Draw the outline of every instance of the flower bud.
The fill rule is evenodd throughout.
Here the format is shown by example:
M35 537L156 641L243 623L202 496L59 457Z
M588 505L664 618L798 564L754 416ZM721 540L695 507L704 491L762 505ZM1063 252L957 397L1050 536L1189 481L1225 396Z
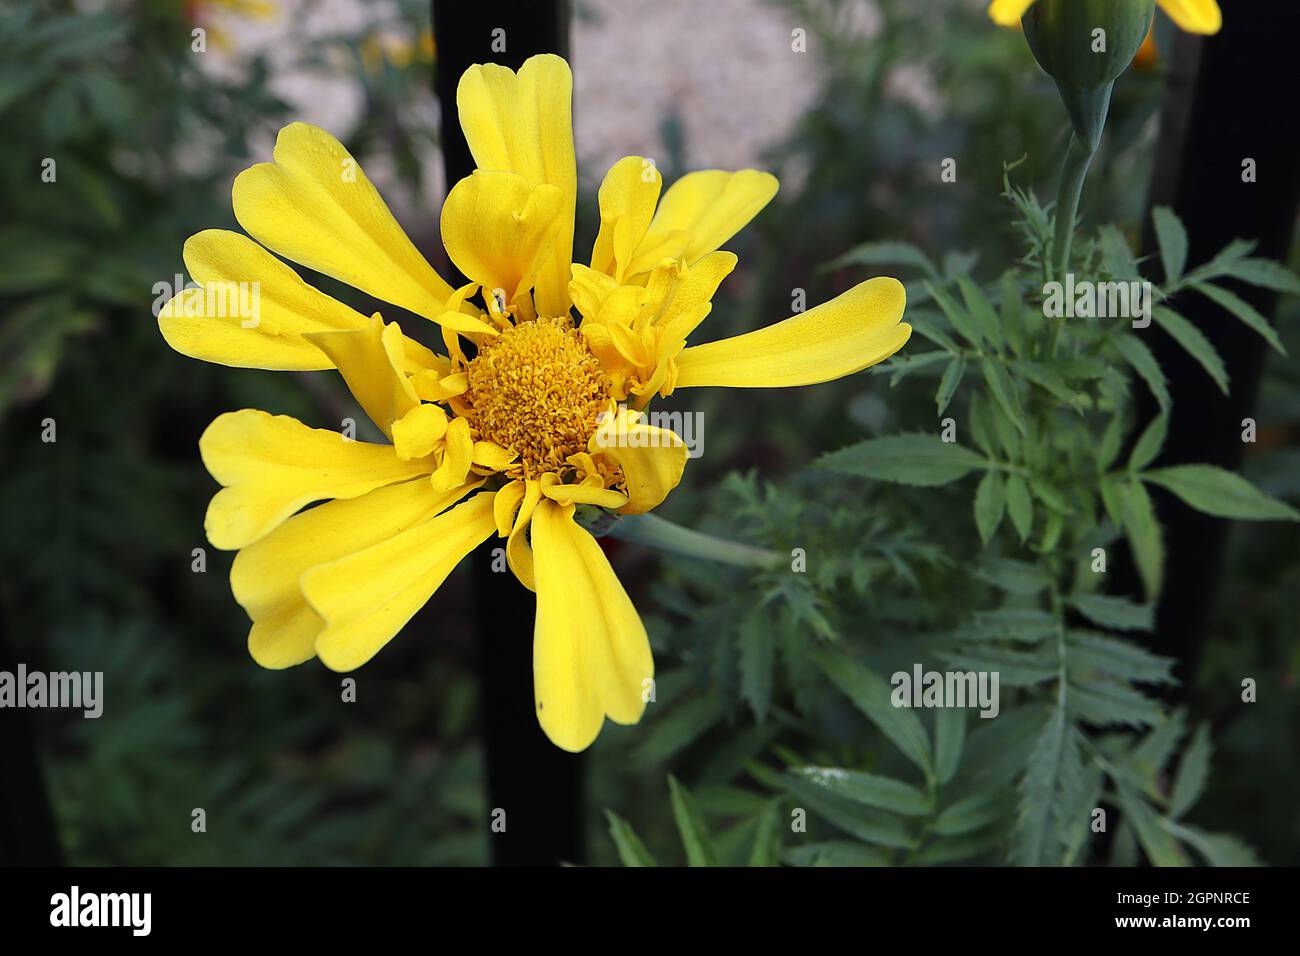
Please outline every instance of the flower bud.
M1079 140L1091 151L1095 150L1100 139L1109 105L1112 84L1132 62L1148 33L1154 17L1154 0L1038 0L1023 18L1024 31L1032 52L1040 65L1056 82Z

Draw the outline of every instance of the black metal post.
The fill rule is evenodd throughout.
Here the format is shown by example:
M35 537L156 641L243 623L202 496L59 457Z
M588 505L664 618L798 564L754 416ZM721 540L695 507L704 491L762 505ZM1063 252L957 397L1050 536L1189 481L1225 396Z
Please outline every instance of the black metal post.
M492 549L501 544L493 537L473 556L474 582L478 619L481 693L490 812L504 811L504 831L493 830L490 841L496 865L552 865L583 860L582 794L583 758L560 751L543 736L534 713L532 654L534 600L510 574L492 571ZM433 26L438 49L435 77L441 112L441 144L449 186L473 171L473 162L456 114L455 90L462 73L473 63L495 62L517 69L527 57L547 51L567 56L568 6L563 0L535 0L529 3L450 0L432 0Z
M1257 255L1284 260L1291 246L1300 200L1300 125L1294 121L1295 104L1300 103L1300 69L1296 61L1300 6L1292 0L1238 0L1226 5L1223 32L1204 41L1182 37L1162 119L1162 132L1151 203L1171 205L1190 232L1189 265L1201 264L1236 237L1258 241ZM1222 356L1230 376L1230 395L1223 396L1200 368L1169 336L1153 327L1149 342L1168 378L1173 404L1167 443L1157 465L1204 462L1235 470L1243 460L1242 420L1252 415L1267 349L1260 337L1205 298L1191 293L1174 303L1176 309L1202 330ZM1178 659L1177 674L1186 682L1195 668L1206 633L1222 564L1227 522L1198 513L1165 492L1153 495L1166 538L1167 557L1164 595L1159 605L1152 649ZM1231 288L1267 316L1276 309L1277 294L1232 283ZM1149 218L1142 248L1150 268L1159 269L1156 243ZM1156 414L1155 402L1143 388L1138 411L1142 425ZM1118 587L1127 592L1139 591L1131 566L1126 561ZM1255 161L1256 181L1243 180L1243 162Z
M24 710L0 707L0 766L4 767L0 779L0 866L57 866L63 863L54 817L48 800L30 723ZM16 675L18 660L7 638L5 613L0 607L0 670ZM17 693L25 693L25 688L17 688Z

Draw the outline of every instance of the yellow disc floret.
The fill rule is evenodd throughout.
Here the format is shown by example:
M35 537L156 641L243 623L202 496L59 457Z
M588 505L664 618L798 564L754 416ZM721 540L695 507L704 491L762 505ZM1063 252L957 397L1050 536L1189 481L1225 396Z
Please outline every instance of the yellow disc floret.
M517 324L483 343L478 354L467 366L466 414L481 439L494 442L519 454L523 477L534 478L546 472L560 473L570 468L568 457L587 451L588 442L609 399L610 382L601 365L568 319L544 319Z

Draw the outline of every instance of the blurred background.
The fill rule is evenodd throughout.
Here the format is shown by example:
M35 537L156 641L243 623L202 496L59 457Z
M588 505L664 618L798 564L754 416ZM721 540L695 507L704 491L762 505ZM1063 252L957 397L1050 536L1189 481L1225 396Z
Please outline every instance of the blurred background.
M165 347L150 311L155 284L183 272L182 242L203 227L235 228L229 190L236 172L268 157L278 128L297 119L324 126L350 148L429 261L446 274L437 225L445 184L434 74L441 47L425 0L5 0L0 30L0 366L0 621L6 654L34 669L104 671L106 704L101 720L50 710L7 715L6 745L35 752L61 858L73 864L487 864L491 853L473 593L464 567L435 596L437 629L424 614L358 675L357 702L341 704L339 677L314 663L278 674L257 668L246 653L247 619L229 594L229 556L207 547L201 522L214 485L198 461L197 436L219 412L251 406L321 424L347 415L351 400L335 375L224 369L183 358ZM742 263L715 298L710 336L753 328L789 315L793 288L819 302L867 274L843 254L869 241L904 240L957 261L1003 263L1021 255L1002 194L1004 164L1023 159L1016 181L1050 196L1065 132L1056 95L1017 33L992 27L979 0L574 0L568 12L580 189L575 260L595 238L595 189L608 166L627 153L655 157L667 183L691 168L766 168L782 180L778 199L730 246ZM1298 553L1293 531L1254 525L1233 529L1216 614L1187 706L1216 729L1216 770L1199 819L1244 837L1268 863L1300 863ZM754 809L742 768L781 733L700 693L724 672L674 643L673 581L650 554L614 544L614 561L653 633L667 706L636 728L607 726L586 761L583 863L617 861L603 809L625 816L663 860L678 855L665 776L674 772L737 848L750 831L725 826ZM929 394L891 393L883 376L859 376L793 396L708 392L694 407L706 414L708 455L692 464L668 514L690 520L735 488L747 470L777 481L826 449L934 417ZM1136 242L1148 197L1168 64L1148 57L1120 84L1106 146L1087 189L1086 216L1121 223ZM1247 474L1276 496L1300 493L1300 372L1282 359L1267 367ZM39 829L39 781L21 761L0 766L0 784ZM1268 690L1254 708L1232 707L1197 687L1253 673ZM1283 340L1300 347L1295 301L1278 318ZM961 157L957 182L939 184L942 158ZM191 832L191 809L208 810L207 836ZM322 280L324 288L368 310L357 294ZM795 29L806 30L808 53L791 51ZM57 182L41 181L45 159L57 159ZM46 419L56 422L57 442L39 440Z

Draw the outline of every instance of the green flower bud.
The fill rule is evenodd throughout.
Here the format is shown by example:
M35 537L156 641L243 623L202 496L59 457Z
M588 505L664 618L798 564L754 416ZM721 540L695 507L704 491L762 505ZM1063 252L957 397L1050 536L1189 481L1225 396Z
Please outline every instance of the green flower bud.
M1077 136L1090 152L1096 150L1104 125L1114 82L1132 62L1153 23L1155 0L1037 0L1022 21L1026 38L1038 63L1056 82Z

